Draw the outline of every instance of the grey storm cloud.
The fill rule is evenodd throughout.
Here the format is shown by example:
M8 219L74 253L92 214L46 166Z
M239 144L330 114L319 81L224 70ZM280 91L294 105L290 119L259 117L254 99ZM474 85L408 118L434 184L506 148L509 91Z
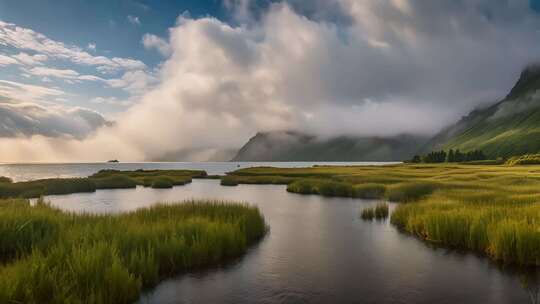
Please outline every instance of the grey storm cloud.
M308 1L292 0L260 6L250 0L229 0L224 3L238 19L236 23L229 24L211 17L193 19L183 15L179 17L177 23L159 43L168 56L160 67L158 84L126 112L118 116L114 126L103 128L83 141L61 142L47 137L31 143L43 148L51 158L94 159L120 158L134 160L153 159L179 151L202 151L194 159L222 150L239 147L258 131L291 130L326 136L343 135L361 135L432 134L480 105L502 99L510 89L524 67L540 59L540 19L527 0L499 1L488 0L448 1L404 0L324 0ZM0 141L0 149L8 153L30 142ZM38 158L42 155L24 155L29 158Z
M87 136L98 128L109 124L100 113L81 108L66 109L60 108L51 109L34 103L13 103L1 102L0 107L0 137L15 137L40 135L50 137L65 137L81 139Z

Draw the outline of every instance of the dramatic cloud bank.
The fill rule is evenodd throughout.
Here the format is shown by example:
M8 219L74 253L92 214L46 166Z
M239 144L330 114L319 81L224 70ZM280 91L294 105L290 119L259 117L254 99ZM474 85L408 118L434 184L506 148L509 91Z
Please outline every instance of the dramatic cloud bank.
M28 103L14 103L0 102L0 133L0 137L34 136L39 135L49 137L63 137L69 140L73 138L82 139L100 127L111 125L100 114L93 111L81 108L74 108L67 110L62 107L55 107L51 105L45 107L38 104Z
M83 141L59 139L41 136L0 140L0 150L5 161L28 160L104 160L114 158L125 160L146 160L181 151L187 159L207 158L218 151L241 146L254 132L290 129L328 136L340 134L371 135L392 135L404 133L432 133L468 112L477 105L503 97L526 65L537 60L540 53L540 19L525 0L507 1L476 0L472 1L364 0L293 1L269 5L260 16L250 15L250 1L227 1L228 7L235 9L242 26L232 26L212 18L190 19L181 15L167 40L149 35L143 38L144 47L157 49L167 57L159 72L159 85L141 97L140 101L119 117L114 126L103 128ZM63 53L46 53L47 56L64 56L90 64L111 67L134 64L112 60L98 62L77 49L69 49ZM42 74L58 77L80 77L64 71L48 71L41 69ZM0 59L0 63L9 64L9 59Z

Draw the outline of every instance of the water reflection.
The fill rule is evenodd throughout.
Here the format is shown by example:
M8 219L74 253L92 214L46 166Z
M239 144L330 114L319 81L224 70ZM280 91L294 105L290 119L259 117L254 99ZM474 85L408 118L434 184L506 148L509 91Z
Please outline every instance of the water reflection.
M524 271L520 271L519 277L520 279L521 285L526 292L528 293L531 304L540 304L540 276L539 269L535 268L537 269L532 269Z

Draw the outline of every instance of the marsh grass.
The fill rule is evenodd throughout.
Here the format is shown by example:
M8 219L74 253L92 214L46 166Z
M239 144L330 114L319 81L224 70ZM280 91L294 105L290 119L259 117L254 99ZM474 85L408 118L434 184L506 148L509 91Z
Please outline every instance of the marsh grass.
M324 167L302 168L265 168L243 169L239 173L246 178L271 175L276 176L293 177L297 179L288 185L287 190L294 193L379 199L408 203L399 205L392 214L391 222L404 231L441 246L452 247L477 251L505 264L517 264L523 266L540 266L540 166L530 165L526 166L477 163L466 164L411 164L379 166ZM369 208L361 211L361 218L375 218L375 208ZM530 155L526 161L517 161L516 164L532 163Z
M94 182L86 178L68 178L64 179L46 179L26 182L10 183L0 183L0 198L17 197L30 198L45 195L66 194L80 192L93 192L96 190L96 186Z
M36 198L41 196L87 192L93 192L99 189L126 189L135 188L138 184L147 187L151 187L155 184L162 185L170 183L174 186L184 185L192 182L192 178L206 178L206 172L195 170L153 170L147 171L143 170L129 171L103 170L87 178L65 178L45 179L13 183L9 178L0 177L0 199L5 198Z
M114 176L109 176L98 178L88 179L95 183L96 189L128 189L137 187L137 182L133 179L129 177L120 175L112 175Z
M253 176L231 175L221 176L221 185L226 186L236 186L240 184L265 184L282 185L286 185L290 183L295 180L295 178L269 175L270 176Z
M190 269L220 264L245 252L248 246L263 237L267 228L259 209L242 204L207 201L194 201L172 205L160 205L120 215L79 215L64 213L41 202L32 207L26 200L17 200L0 201L0 252L1 256L0 273L0 303L131 303L138 299L142 289L154 286L162 279Z
M362 219L367 220L384 220L388 217L389 213L389 207L387 203L383 202L379 203L374 207L363 208L360 215Z
M166 189L171 188L174 186L174 182L172 179L165 177L158 177L160 178L155 178L152 182L151 187L157 189Z
M515 156L510 158L506 163L506 165L514 166L519 165L539 165L540 163L540 154L527 154L529 155Z
M396 202L408 202L415 201L432 193L438 188L441 187L441 184L433 182L425 182L414 181L408 182L398 183L387 187L386 190L385 195L388 200Z
M317 194L325 196L353 197L355 192L352 185L348 183L322 179L300 179L289 184L287 188L287 192L302 194Z
M369 183L365 184L353 185L354 197L356 197L366 199L376 199L383 198L386 192L386 186L381 184Z

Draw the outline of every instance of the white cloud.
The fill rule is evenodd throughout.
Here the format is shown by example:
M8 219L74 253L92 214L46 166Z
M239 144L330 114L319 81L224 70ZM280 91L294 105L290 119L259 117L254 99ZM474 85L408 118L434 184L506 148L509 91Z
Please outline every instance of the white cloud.
M26 53L22 52L19 53L19 54L11 56L16 59L23 64L33 66L38 65L42 65L43 63L42 62L47 60L49 58L45 55L41 54L30 55Z
M0 66L5 66L9 65L18 64L19 62L11 57L3 55L0 54Z
M139 17L130 15L128 15L127 18L130 23L134 25L140 25L141 23Z
M79 76L79 73L73 70L67 69L57 69L45 67L36 67L29 70L27 71L31 74L37 76L50 76L60 78L75 78Z
M135 71L129 71L125 73L121 78L115 79L110 79L105 81L110 87L115 88L121 88L128 92L132 94L140 94L148 90L149 87L156 83L157 79L152 75L144 71L139 70Z
M94 43L90 43L87 45L87 49L91 50L92 51L96 51L96 44Z
M163 39L155 35L151 34L145 34L142 39L143 46L147 49L155 49L159 51L162 55L166 56L170 55L171 51L171 49L168 43Z
M132 105L132 101L128 100L121 100L115 97L95 97L90 100L90 103L97 104L103 104L117 106L123 106L123 107Z
M35 67L26 71L30 74L36 76L46 76L59 78L63 79L74 80L97 81L101 81L105 82L106 80L102 78L92 75L81 75L76 71L69 69L59 69L44 67Z
M0 137L10 137L31 136L40 135L50 137L64 137L82 139L98 128L109 124L102 115L94 111L82 108L69 108L49 105L46 107L35 103L23 102L0 102L0 116L3 118L0 121Z
M23 50L31 50L43 55L53 58L71 61L76 64L91 66L102 66L115 71L119 70L142 69L147 67L142 61L126 58L110 58L103 56L94 56L74 45L67 45L61 42L53 40L42 34L27 28L20 27L14 24L0 21L0 45L12 47Z
M65 92L57 88L46 87L42 86L26 84L12 81L0 80L0 96L6 98L15 100L38 101L47 101L48 98L65 95Z

